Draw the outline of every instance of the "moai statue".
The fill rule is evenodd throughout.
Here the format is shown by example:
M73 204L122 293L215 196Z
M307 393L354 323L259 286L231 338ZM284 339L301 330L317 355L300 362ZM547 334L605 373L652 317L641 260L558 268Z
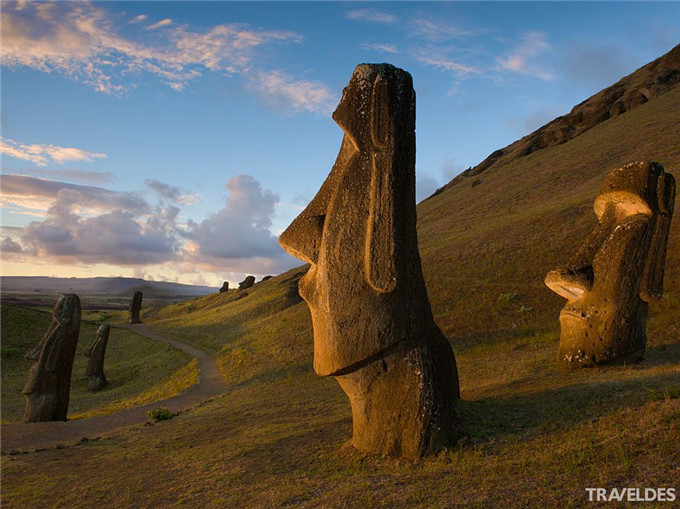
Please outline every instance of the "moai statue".
M129 308L129 313L128 324L141 324L140 313L142 305L143 293L140 291L135 291L131 302Z
M26 400L24 422L63 421L67 419L72 369L79 334L81 311L79 296L73 294L65 294L60 296L54 307L52 322L44 336L37 346L26 355L26 359L34 362L30 368L27 381L22 391Z
M243 281L239 283L239 287L238 290L243 290L249 288L253 286L255 282L255 277L251 275L249 275Z
M668 235L674 207L675 181L671 174L665 173L661 164L650 162L634 162L612 171L607 177L594 203L594 209L600 223L568 263L548 273L545 282L549 288L568 300L560 315L561 333L558 362L565 367L589 366L611 362L631 363L642 359L646 346L646 322L649 302L661 298Z
M219 291L219 293L224 293L229 291L229 282L225 280L222 286Z
M101 390L107 383L103 368L106 349L110 333L110 324L102 324L97 331L96 337L88 349L84 352L85 356L89 358L88 364L85 375L88 377L88 391L95 392Z
M456 406L459 390L455 357L447 340L434 322L425 286L417 244L415 196L415 95L410 74L388 64L361 64L356 69L332 118L345 132L339 155L328 177L313 200L280 237L279 241L287 252L312 265L299 284L300 294L310 307L314 334L314 369L318 375L335 377L350 400L353 417L353 445L362 452L416 457L434 452L450 443L456 431Z

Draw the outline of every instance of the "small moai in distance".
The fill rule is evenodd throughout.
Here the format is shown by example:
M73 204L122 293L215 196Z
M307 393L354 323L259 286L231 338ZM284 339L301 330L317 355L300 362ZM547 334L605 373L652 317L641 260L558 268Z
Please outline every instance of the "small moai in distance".
M362 64L356 68L332 117L344 132L341 148L332 170L313 200L280 237L280 243L286 251L312 266L299 283L299 293L311 309L314 337L314 370L320 376L334 376L350 400L353 417L353 446L363 452L414 457L432 453L450 444L456 432L459 387L455 357L448 341L434 322L423 277L417 243L415 193L415 95L410 74L389 64Z
M129 308L128 324L141 324L140 313L142 305L143 295L142 291L135 291L132 298Z
M247 289L253 286L255 282L255 277L251 275L249 275L243 281L239 283L239 286L238 291L242 290Z
M92 392L98 391L107 385L107 381L103 370L106 349L110 333L110 324L103 324L98 328L96 336L92 343L84 353L85 356L89 358L88 364L85 375L88 377L88 390Z
M641 360L647 346L646 324L649 302L661 299L668 237L675 199L675 182L673 176L665 172L660 164L652 162L633 162L610 172L594 202L594 207L599 223L577 252L566 264L548 273L544 282L549 288L568 300L560 314L561 335L558 356L558 363L569 368L610 363L631 363Z
M52 321L41 341L26 355L26 359L33 362L30 368L27 381L22 391L26 401L24 422L63 421L67 418L72 370L80 328L81 309L79 296L73 294L64 294L59 297L52 311L53 316Z
M219 293L225 293L229 291L229 282L225 280L222 286L219 291Z

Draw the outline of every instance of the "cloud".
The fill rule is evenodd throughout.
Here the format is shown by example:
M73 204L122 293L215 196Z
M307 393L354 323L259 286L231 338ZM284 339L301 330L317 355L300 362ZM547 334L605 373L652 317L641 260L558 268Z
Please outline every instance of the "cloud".
M439 55L437 55L435 50L429 49L431 50L421 50L416 53L416 59L420 62L445 71L453 75L454 77L461 78L471 74L480 74L484 71L478 67L467 65Z
M615 44L598 45L594 43L573 42L566 50L561 68L569 81L582 84L598 89L605 87L617 81L627 74L631 72L629 55L623 48Z
M57 194L57 199L48 210L46 219L41 222L34 221L25 227L21 240L24 245L30 246L37 256L50 258L61 263L107 263L133 266L165 262L171 260L178 259L181 245L177 232L176 219L179 209L175 207L155 210L146 220L140 220L137 215L129 211L117 209L105 214L84 218L75 214L75 207L81 199L81 194L71 189L61 189Z
M21 245L15 241L10 237L5 237L0 243L0 250L3 254L8 253L22 253L23 249Z
M154 30L172 24L172 20L168 18L167 18L150 25L146 27L146 30Z
M154 25L167 26L166 30L154 31L139 42L120 35L114 23L116 19L105 10L87 2L69 2L43 3L33 2L22 10L10 6L3 8L2 25L3 41L2 64L10 68L27 67L45 72L56 72L83 83L102 93L119 94L131 86L122 81L145 73L152 74L175 90L182 90L187 84L207 71L226 73L246 73L254 68L255 49L275 43L299 43L303 38L299 35L285 30L267 30L237 23L217 25L203 31L193 31L185 26L170 27L166 19ZM141 15L131 21L142 22Z
M544 69L535 64L532 60L540 54L550 49L550 45L546 42L546 35L540 32L527 32L523 37L519 45L502 56L499 56L496 60L500 70L508 71L530 75L546 81L553 79L552 74Z
M547 106L531 113L525 118L522 125L523 129L522 134L530 133L558 117L558 116L567 113L561 108L553 105L551 106Z
M46 166L48 162L61 163L68 161L92 161L99 158L107 158L106 154L91 152L76 148L51 145L37 144L28 144L12 140L4 137L0 137L0 153L13 158L29 161L39 166Z
M46 169L33 168L20 171L27 172L34 176L45 177L52 179L73 180L89 184L102 184L114 182L114 175L110 172L100 172L72 169Z
M425 38L426 40L437 41L446 40L471 35L475 35L477 32L473 30L461 28L453 24L422 18L417 18L410 21L410 27L413 35Z
M370 9L357 9L346 12L346 17L349 19L366 22L384 23L389 24L397 22L398 20L397 16L387 12Z
M256 71L249 74L249 81L252 89L257 91L267 103L282 111L303 112L314 112L324 114L330 114L337 102L337 98L326 86L321 83L313 81L296 80L283 71L275 70L270 72Z
M159 181L155 179L147 179L145 182L147 186L154 190L163 197L173 201L177 201L181 195L179 188Z
M132 24L135 23L140 23L146 20L147 19L147 15L143 14L140 14L128 22Z
M441 183L431 175L425 172L416 172L416 203L420 202L434 193L441 185Z
M280 247L276 238L270 231L276 204L280 198L269 190L263 190L259 182L250 176L241 174L231 178L226 185L229 195L224 208L199 223L191 221L189 225L187 248L193 259L217 270L224 270L228 266L232 271L234 266L242 268L255 265L272 270L276 267L293 267L295 262Z
M22 208L28 208L40 210L46 210L48 204L59 198L60 191L67 191L73 194L69 196L77 196L77 204L82 210L93 211L124 209L139 214L149 213L150 208L147 202L142 198L133 193L111 191L103 188L69 183L23 175L3 174L0 178L0 185L2 192L0 199L3 206L12 205Z
M371 44L366 43L360 45L363 49L393 54L398 54L399 52L398 48L392 44L381 43Z
M441 169L441 173L447 183L449 181L463 171L463 166L459 164L455 158L445 158L442 164Z

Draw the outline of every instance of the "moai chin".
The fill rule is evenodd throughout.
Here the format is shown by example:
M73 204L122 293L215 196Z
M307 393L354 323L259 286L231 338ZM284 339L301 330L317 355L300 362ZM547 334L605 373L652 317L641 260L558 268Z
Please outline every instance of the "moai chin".
M544 283L551 289L568 300L560 315L561 335L557 362L567 367L589 366L612 362L630 363L642 359L646 346L646 322L649 302L661 298L668 235L674 207L675 181L671 174L665 173L661 164L650 162L634 162L612 171L607 177L594 203L594 209L600 223L567 264L548 273Z
M88 349L84 352L85 356L89 358L88 364L85 375L88 377L88 391L95 392L101 390L107 383L103 368L106 349L110 333L110 324L102 324L98 329L94 340Z
M53 319L43 338L33 350L26 355L27 360L34 361L30 368L27 381L22 391L26 400L24 422L62 421L67 419L72 369L79 334L81 313L80 300L76 294L65 294L60 296L53 309Z
M135 291L129 307L129 311L128 324L141 324L140 313L142 305L143 295L142 291Z
M456 400L460 396L455 357L447 340L434 322L423 277L417 244L415 194L415 95L410 74L388 64L363 64L357 66L332 119L345 131L339 155L328 177L313 200L280 237L280 244L292 255L311 264L309 271L299 282L299 293L311 308L314 336L314 370L320 376L335 376L350 400L353 416L353 445L361 451L386 455L420 456L436 451L451 442L456 430Z

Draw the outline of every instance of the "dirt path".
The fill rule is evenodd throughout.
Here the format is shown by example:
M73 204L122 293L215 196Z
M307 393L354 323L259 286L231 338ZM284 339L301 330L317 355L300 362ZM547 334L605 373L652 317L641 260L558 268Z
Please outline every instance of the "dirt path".
M187 391L177 396L140 407L125 410L106 416L68 421L57 421L34 423L10 423L1 425L0 448L2 454L28 452L55 447L72 445L84 440L95 439L119 430L136 426L148 422L147 411L162 405L175 412L184 411L224 392L225 384L214 358L194 347L183 343L165 338L151 331L143 324L123 326L140 334L161 342L166 343L187 353L198 360L200 369L199 382Z

